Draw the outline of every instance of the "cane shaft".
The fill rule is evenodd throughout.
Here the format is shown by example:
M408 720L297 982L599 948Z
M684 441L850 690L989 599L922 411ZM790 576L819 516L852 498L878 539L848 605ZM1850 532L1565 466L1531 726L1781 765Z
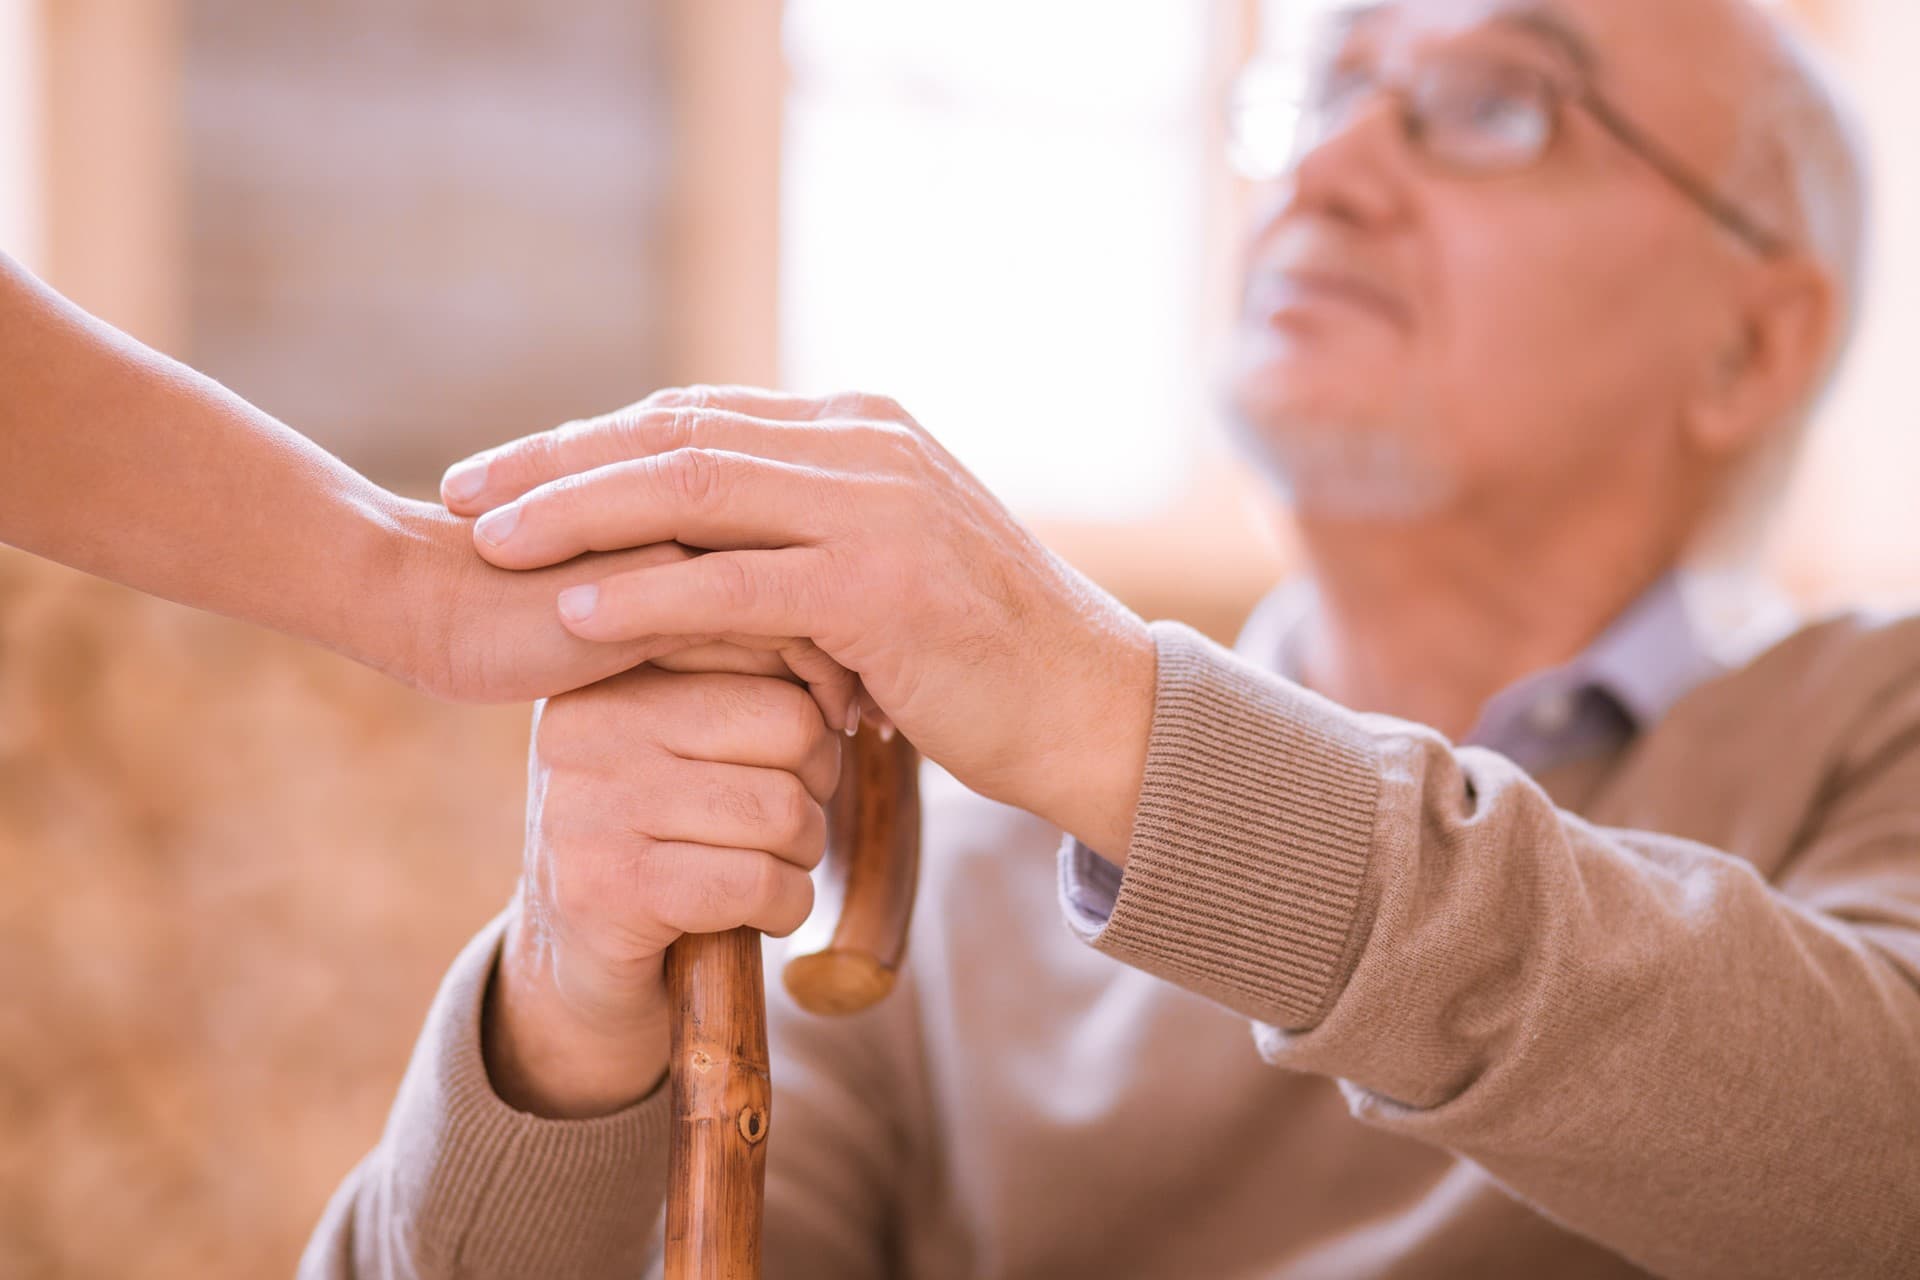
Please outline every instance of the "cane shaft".
M665 1243L665 1280L756 1280L760 1277L766 1158L771 1102L764 980L758 933L739 928L723 934L683 936L666 954L666 972L673 1015L671 1056L673 1118ZM918 756L903 739L888 740L867 728L849 745L829 819L828 855L815 879L818 893L815 914L795 943L783 976L799 1004L817 1013L852 1013L885 996L903 959L917 873L919 845Z
M760 1276L766 1144L772 1114L763 971L758 932L744 928L713 935L687 935L671 946L666 957L666 973L672 1009L671 1052L673 1123L670 1141L670 1175L665 1241L665 1276L670 1280L756 1280Z

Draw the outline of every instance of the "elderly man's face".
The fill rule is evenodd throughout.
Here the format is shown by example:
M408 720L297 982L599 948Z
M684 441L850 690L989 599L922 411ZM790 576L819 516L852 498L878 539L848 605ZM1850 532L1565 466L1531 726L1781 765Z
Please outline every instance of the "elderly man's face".
M1252 445L1279 467L1303 510L1337 516L1423 515L1525 487L1545 501L1598 484L1660 487L1688 456L1683 407L1734 343L1739 273L1753 269L1753 254L1576 105L1562 105L1552 143L1528 168L1470 177L1436 166L1409 141L1391 99L1365 86L1404 84L1421 69L1452 60L1546 77L1571 88L1590 82L1689 168L1717 186L1733 157L1748 69L1734 0L1405 0L1344 11L1315 55L1320 71L1361 85L1352 114L1309 149L1279 187L1252 243L1231 390Z

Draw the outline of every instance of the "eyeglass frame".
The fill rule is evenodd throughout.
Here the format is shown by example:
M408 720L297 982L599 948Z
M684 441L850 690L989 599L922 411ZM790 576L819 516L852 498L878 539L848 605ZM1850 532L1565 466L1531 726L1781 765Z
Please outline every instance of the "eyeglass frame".
M1488 176L1496 172L1519 172L1543 161L1561 132L1565 106L1579 106L1614 140L1645 163L1684 197L1765 259L1782 256L1792 248L1790 240L1764 226L1643 129L1584 78L1576 87L1544 71L1515 62L1507 67L1534 80L1542 90L1549 132L1537 155L1523 165L1505 170L1479 170L1437 163L1463 176ZM1373 87L1395 100L1402 134L1428 162L1436 161L1420 138L1425 124L1406 87L1387 84ZM1297 150L1281 171L1299 165L1305 153ZM1312 108L1295 103L1304 112Z

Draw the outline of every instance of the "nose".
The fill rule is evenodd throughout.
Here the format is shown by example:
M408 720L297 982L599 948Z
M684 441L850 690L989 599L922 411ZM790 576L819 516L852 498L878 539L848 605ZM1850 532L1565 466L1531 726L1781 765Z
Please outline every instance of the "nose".
M1315 214L1357 231L1386 229L1405 216L1408 207L1412 166L1403 105L1393 93L1375 92L1329 132L1311 141L1262 203L1261 239L1274 223L1291 216Z

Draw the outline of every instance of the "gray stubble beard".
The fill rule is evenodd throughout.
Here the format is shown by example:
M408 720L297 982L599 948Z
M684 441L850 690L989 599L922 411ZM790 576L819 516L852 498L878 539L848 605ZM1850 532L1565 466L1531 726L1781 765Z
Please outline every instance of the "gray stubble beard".
M1256 425L1236 406L1227 414L1231 436L1238 450L1277 488L1278 496L1300 516L1321 519L1411 523L1437 513L1455 497L1459 487L1444 465L1401 432L1369 427L1336 427L1320 423L1290 422L1268 430Z

